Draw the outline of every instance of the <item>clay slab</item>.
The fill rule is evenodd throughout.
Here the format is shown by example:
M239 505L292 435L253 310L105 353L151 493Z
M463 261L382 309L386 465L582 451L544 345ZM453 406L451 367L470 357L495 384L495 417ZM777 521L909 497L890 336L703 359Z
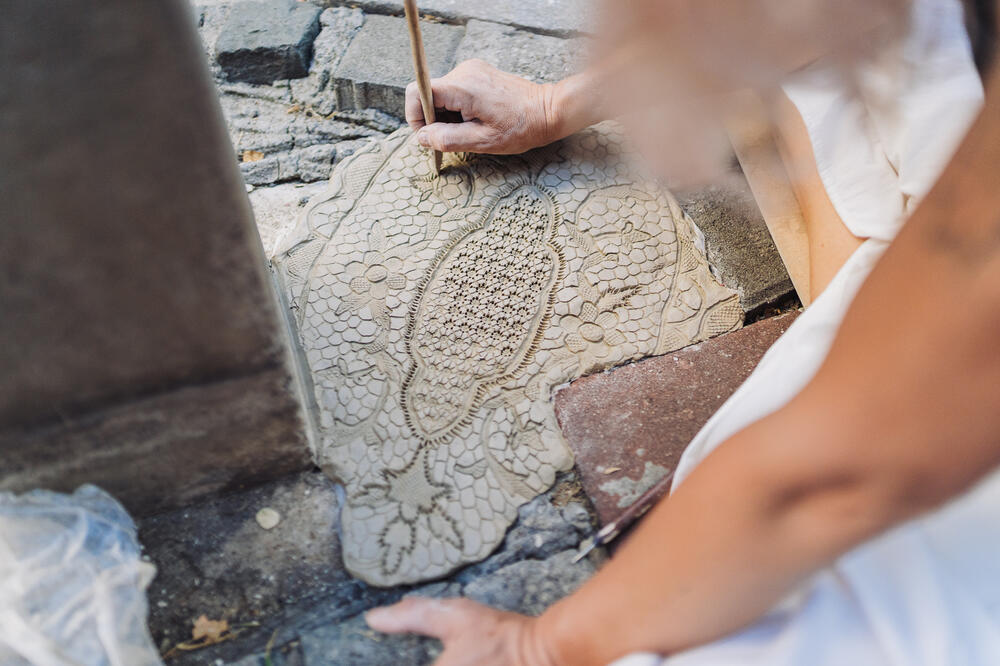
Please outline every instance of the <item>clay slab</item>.
M463 564L484 558L498 545L521 505L546 489L573 461L556 422L551 401L551 389L579 376L639 358L671 351L738 327L743 317L736 295L713 279L699 244L699 234L673 198L632 166L617 125L602 124L548 147L512 157L450 155L440 176L434 175L429 157L405 128L355 154L334 170L329 191L309 203L296 229L280 243L274 265L298 333L318 416L315 461L347 490L341 523L344 563L353 574L377 586L408 583L442 576Z

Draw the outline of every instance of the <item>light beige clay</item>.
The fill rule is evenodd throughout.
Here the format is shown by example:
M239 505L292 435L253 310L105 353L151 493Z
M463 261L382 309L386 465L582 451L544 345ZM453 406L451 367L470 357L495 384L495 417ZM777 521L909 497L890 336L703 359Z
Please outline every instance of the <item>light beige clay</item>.
M668 352L738 327L743 317L735 293L716 283L697 244L697 233L674 199L631 168L617 126L606 123L524 156L456 158L435 178L428 157L405 128L359 152L334 170L329 191L310 202L297 228L280 245L275 265L313 382L320 435L314 454L319 465L346 488L342 527L344 563L353 574L376 585L407 583L443 576L463 564L484 558L498 545L521 504L550 487L557 471L569 469L573 459L561 436L550 401L552 387L591 372L645 356Z

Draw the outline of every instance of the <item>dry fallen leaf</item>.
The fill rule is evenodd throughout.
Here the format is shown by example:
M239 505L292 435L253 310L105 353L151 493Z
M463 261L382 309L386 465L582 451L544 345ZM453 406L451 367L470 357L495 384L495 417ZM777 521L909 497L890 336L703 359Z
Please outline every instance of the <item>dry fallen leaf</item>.
M264 158L264 153L260 151L256 150L244 150L242 154L242 162L253 162L258 161Z
M604 470L604 474L608 475L621 471L622 468L618 467L609 467Z
M176 644L162 655L163 660L168 660L182 652L198 650L215 644L235 639L247 628L259 626L258 622L250 622L230 627L227 620L210 620L204 613L194 621L192 632L192 640Z
M195 620L192 631L192 639L196 641L204 639L209 642L214 642L219 641L224 634L229 631L229 626L228 621L224 619L218 620L210 620L207 616L203 614Z

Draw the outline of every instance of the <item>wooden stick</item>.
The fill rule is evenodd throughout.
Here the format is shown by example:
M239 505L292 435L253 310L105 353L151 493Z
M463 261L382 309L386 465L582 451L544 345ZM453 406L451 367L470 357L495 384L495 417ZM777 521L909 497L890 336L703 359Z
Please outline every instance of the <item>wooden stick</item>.
M580 544L579 550L572 560L573 563L577 563L598 546L604 545L612 541L638 520L662 498L667 495L675 472L671 470L653 486L647 490L616 519L606 525L593 536Z
M404 0L404 5L410 39L411 51L416 79L419 91L424 119L426 124L431 124L435 122L435 114L430 80L419 22L419 14L414 0ZM442 155L440 151L434 150L433 155L435 172L439 172L441 167Z

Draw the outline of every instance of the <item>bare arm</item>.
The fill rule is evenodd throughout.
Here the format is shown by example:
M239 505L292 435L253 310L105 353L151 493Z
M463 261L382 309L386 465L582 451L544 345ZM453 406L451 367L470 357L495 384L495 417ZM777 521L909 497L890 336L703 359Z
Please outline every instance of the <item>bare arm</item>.
M1000 462L1000 194L994 180L1000 157L1000 81L993 75L985 109L944 174L868 279L850 308L824 366L807 389L786 408L742 432L718 448L652 516L624 550L578 594L552 609L539 623L542 636L554 636L555 653L569 663L602 663L638 647L667 653L729 633L757 618L806 576L863 541L962 492ZM602 628L602 638L625 634L623 642L588 662L575 652L589 621ZM654 578L639 562L655 563L661 574Z
M1000 153L1000 77L995 72L987 85L987 105L944 174L874 270L850 308L825 364L807 388L785 408L736 435L713 452L666 502L656 508L621 552L578 592L557 604L537 620L489 610L469 602L405 602L392 610L372 613L373 627L391 631L418 631L442 637L447 648L439 664L603 664L638 649L669 653L722 636L752 622L803 579L859 543L966 490L1000 462L1000 189L995 184Z

